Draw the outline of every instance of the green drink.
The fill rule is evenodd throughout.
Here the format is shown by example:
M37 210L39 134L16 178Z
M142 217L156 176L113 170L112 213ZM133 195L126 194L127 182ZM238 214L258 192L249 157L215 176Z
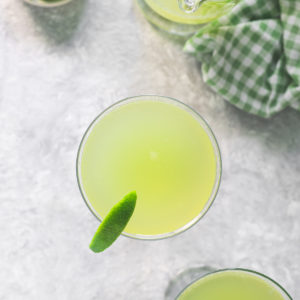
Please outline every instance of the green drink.
M225 270L219 271L206 275L190 285L177 297L177 300L244 300L287 300L292 298L284 291L285 290L272 280L261 274L251 271L239 269L233 270Z
M184 24L199 24L206 23L219 17L225 14L230 11L235 5L238 1L228 0L208 0L203 3L200 8L195 11L196 12L188 13L184 12L179 6L177 0L145 0L148 5L158 14L163 17L171 21Z
M147 19L149 21L157 27L172 34L187 38L201 28L203 24L207 23L224 15L231 11L232 9L240 0L210 0L200 1L200 7L194 3L197 1L183 0L136 0L141 10ZM194 8L187 11L182 8L183 7L190 6L185 4L189 4Z
M82 194L88 205L97 218L101 220L108 212L113 205L129 191L136 191L138 198L135 211L126 228L124 234L128 236L147 239L163 238L185 230L200 219L208 209L216 194L220 178L220 156L217 144L212 133L207 125L200 116L187 106L175 100L163 97L153 96L139 96L119 102L105 111L91 124L84 137L79 151L77 169L79 183Z

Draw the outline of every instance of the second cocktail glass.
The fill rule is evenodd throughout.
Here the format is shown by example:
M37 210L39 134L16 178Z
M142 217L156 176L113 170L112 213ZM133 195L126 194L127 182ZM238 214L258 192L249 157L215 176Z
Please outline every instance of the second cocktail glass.
M221 161L219 148L216 140L210 128L200 115L183 103L171 98L156 96L138 96L123 100L109 107L94 120L85 133L79 148L77 162L77 177L81 193L87 205L96 217L101 221L113 205L129 192L135 190L138 196L136 208L132 218L125 229L123 235L134 238L143 239L159 239L169 237L184 231L197 222L208 210L216 196L221 176Z
M283 287L267 276L252 270L244 269L233 269L213 270L207 267L198 269L198 275L196 275L197 268L191 269L190 278L195 278L189 282L187 274L188 270L180 275L170 284L166 292L166 300L197 300L201 299L210 300L286 300L292 300L291 296L287 293Z

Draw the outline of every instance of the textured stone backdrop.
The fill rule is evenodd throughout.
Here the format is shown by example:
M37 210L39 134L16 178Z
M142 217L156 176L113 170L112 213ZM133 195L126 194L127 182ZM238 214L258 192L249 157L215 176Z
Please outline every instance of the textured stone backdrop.
M281 283L295 299L300 299L300 113L288 110L268 121L244 113L230 106L204 86L199 67L192 58L181 52L181 43L156 31L145 21L135 4L128 0L89 0L76 0L62 8L48 10L30 7L19 0L1 0L0 5L0 226L1 233L0 252L0 299L85 299L162 300L169 281L180 271L191 266L208 265L219 267L244 267L263 272ZM137 94L157 94L175 97L197 109L210 124L219 141L223 159L223 177L218 197L206 217L187 232L171 239L152 242L137 241L123 237L106 252L97 256L87 248L98 223L83 202L77 187L75 172L76 153L81 137L92 119L103 109L119 99Z

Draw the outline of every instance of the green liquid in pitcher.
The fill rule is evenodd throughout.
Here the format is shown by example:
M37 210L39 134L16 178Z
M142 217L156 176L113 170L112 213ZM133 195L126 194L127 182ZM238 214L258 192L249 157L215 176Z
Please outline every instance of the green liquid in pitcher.
M198 10L193 13L186 13L180 9L177 0L145 0L149 7L161 16L169 20L177 23L188 24L199 24L208 22L213 20L229 12L236 4L239 0L208 0L204 2Z

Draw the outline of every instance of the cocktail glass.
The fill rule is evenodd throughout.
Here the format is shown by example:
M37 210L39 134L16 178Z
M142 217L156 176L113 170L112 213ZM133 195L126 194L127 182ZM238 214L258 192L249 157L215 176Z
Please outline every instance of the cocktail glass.
M23 0L27 3L35 6L47 8L56 7L64 5L72 1L73 0L54 0L50 1L44 0Z
M128 237L150 240L166 238L182 232L188 229L204 216L215 199L221 178L221 160L219 148L213 133L202 117L190 107L177 100L166 97L148 95L129 98L116 103L105 110L92 122L85 133L80 145L77 158L77 179L82 196L91 211L100 222L113 205L129 192L136 190L138 198L135 211L123 234Z
M285 291L285 289L276 282L267 276L257 272L245 269L232 269L214 270L208 267L201 268L195 268L184 272L178 275L170 284L166 292L165 300L196 300L200 299L211 300L263 300L292 300L291 296Z
M147 19L150 22L157 27L169 33L180 36L187 37L191 35L201 28L205 24L231 11L232 9L240 0L136 0L141 10Z

